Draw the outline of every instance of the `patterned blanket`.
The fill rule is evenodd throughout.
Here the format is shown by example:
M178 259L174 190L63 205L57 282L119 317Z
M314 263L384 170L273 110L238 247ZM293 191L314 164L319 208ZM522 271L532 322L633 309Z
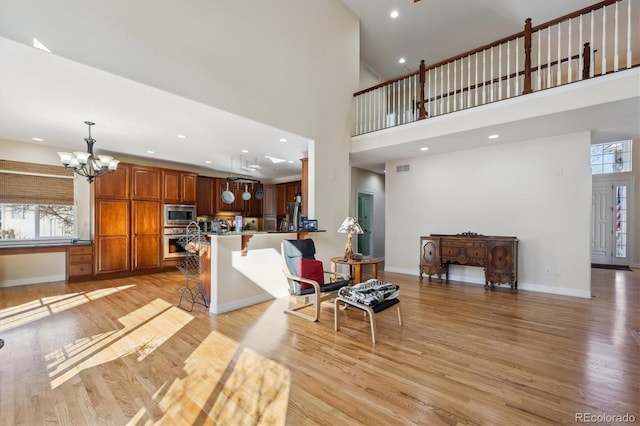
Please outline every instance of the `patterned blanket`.
M399 286L391 283L387 283L377 279L370 279L362 283L351 286L346 286L339 289L338 295L343 298L372 307L387 299L392 299L399 296Z

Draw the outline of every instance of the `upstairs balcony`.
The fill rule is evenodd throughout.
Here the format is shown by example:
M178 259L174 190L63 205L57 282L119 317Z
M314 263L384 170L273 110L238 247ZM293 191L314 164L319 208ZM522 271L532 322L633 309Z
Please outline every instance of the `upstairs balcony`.
M352 137L442 115L602 76L640 66L640 3L636 0L607 0L536 26L527 18L521 32L435 64L427 65L422 60L418 71L358 92L354 94L354 125Z

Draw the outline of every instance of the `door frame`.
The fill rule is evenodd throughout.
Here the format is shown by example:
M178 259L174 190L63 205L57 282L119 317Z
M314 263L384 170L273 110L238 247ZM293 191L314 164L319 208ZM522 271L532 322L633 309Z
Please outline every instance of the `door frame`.
M626 266L631 266L632 261L635 257L634 251L636 234L635 227L635 208L636 203L635 196L635 178L630 174L622 173L619 175L614 174L596 175L592 175L592 189L595 182L604 183L610 186L614 186L627 185L627 247L626 258L617 258L611 254L611 265ZM612 252L613 252L615 244L614 234L612 232L609 244ZM612 189L610 202L615 209L615 204L614 199L615 195ZM612 214L612 218L611 229L615 229L615 214ZM591 217L591 230L593 227L593 217Z
M374 248L373 239L373 230L372 232L374 221L374 205L375 195L373 192L361 190L356 190L356 216L359 222L361 217L360 206L359 200L361 195L365 196L370 197L371 201L371 207L369 223L369 248L368 255L373 257L373 246ZM361 248L359 246L359 242L357 237L356 242L357 251L361 252Z

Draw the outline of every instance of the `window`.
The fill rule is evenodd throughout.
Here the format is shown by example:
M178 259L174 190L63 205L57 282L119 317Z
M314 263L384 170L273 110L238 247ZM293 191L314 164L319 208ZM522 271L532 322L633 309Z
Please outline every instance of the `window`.
M72 239L77 236L76 224L77 220L77 215L74 203L73 173L58 166L0 160L0 242L38 240Z
M591 145L591 165L592 175L626 172L632 171L631 158L631 141L623 141L617 142Z

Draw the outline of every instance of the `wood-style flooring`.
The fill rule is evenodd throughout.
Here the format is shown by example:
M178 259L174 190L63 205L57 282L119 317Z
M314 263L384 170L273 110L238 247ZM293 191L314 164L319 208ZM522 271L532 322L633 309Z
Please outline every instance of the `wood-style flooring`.
M404 326L399 326L394 308L378 314L378 344L371 344L369 324L357 310L341 311L341 331L334 331L332 305L323 306L320 322L313 323L282 313L289 299L280 299L217 316L198 305L190 313L176 307L184 277L179 272L74 284L52 283L0 289L0 338L6 342L0 350L0 425L62 425L191 424L248 425L254 424L325 425L544 425L580 423L580 416L632 415L640 423L640 272L592 269L592 299L575 298L524 291L512 295L505 287L486 292L480 284L420 282L417 276L381 273L383 279L400 284ZM613 417L601 417L599 424L615 423Z

